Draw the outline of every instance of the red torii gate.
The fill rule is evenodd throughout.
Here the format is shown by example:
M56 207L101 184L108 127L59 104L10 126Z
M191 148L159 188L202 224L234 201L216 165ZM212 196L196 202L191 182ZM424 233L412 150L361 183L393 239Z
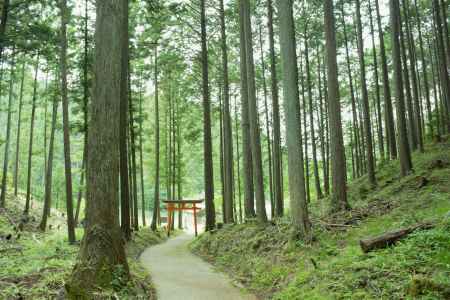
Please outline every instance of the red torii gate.
M203 199L195 200L187 199L183 199L185 200L163 200L163 201L166 205L168 214L167 235L170 236L170 234L172 223L174 219L174 212L177 211L186 211L193 210L194 220L195 236L199 235L198 234L197 227L197 210L200 210L201 208L196 206L197 204L201 204L204 200Z

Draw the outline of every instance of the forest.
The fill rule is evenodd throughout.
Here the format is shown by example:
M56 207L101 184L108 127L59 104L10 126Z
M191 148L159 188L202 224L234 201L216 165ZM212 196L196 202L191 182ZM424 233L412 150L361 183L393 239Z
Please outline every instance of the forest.
M450 3L446 0L38 0L0 0L0 159L0 299L159 299L163 300L318 299L450 299Z

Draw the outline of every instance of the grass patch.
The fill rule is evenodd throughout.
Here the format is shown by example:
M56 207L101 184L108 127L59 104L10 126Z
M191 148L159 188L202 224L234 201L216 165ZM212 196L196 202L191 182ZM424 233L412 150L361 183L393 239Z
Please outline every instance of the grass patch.
M37 230L40 208L33 209L30 213L29 221L19 233L15 231L22 217L22 199L8 195L7 202L7 209L0 211L0 299L51 299L58 298L65 284L65 280L70 274L77 257L79 245L68 245L67 236L64 218L55 210L48 223L53 224L52 229L44 233ZM100 291L95 295L95 299L147 299L156 299L156 294L149 275L139 263L138 258L142 251L149 246L163 242L166 238L163 233L154 233L147 229L133 233L132 240L126 246L128 261L132 277L130 281L124 281L121 271L117 270L113 280L113 289ZM81 240L84 229L76 229L77 240Z
M425 154L415 153L413 159L416 172L404 178L399 177L398 161L385 163L377 172L378 187L371 189L365 177L349 183L349 200L352 207L351 211L333 215L327 215L328 198L312 204L310 208L315 240L312 245L289 241L289 219L282 219L265 226L254 224L243 224L228 226L217 232L203 234L191 244L192 251L212 262L220 269L229 273L249 290L264 299L450 299L450 143L446 142L427 146ZM417 231L392 247L363 255L359 245L360 239L423 221L433 221L438 224L433 230ZM331 227L326 224L341 224L347 226Z

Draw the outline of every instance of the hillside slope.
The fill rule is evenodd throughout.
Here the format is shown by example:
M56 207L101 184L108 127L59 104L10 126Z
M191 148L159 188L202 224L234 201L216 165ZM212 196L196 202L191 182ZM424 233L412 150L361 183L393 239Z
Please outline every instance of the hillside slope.
M377 171L378 187L370 191L365 177L350 183L349 190L352 211L330 216L326 214L327 198L320 203L312 203L311 210L315 240L311 246L289 241L289 223L286 218L263 227L255 224L245 224L228 226L214 233L205 233L192 243L192 250L221 269L228 272L239 282L263 299L450 299L450 142L441 143L427 146L426 154L414 154L415 174L400 179L398 161L387 163ZM409 225L432 220L437 225L434 229L415 232L392 247L364 254L360 249L359 240Z
M66 278L71 273L80 245L69 245L67 241L67 230L65 224L64 214L54 209L49 221L51 229L44 233L37 229L42 208L38 202L30 212L29 221L23 225L23 230L17 230L22 218L23 200L21 196L17 197L7 195L7 209L0 209L0 299L53 299L60 298ZM112 284L114 288L110 290L98 289L94 299L156 299L156 294L151 282L151 278L139 263L137 259L141 252L147 247L161 242L165 240L165 234L158 235L146 229L133 234L133 240L127 244L127 253L132 279L129 283L124 281L119 269ZM82 229L77 229L77 241L82 238Z

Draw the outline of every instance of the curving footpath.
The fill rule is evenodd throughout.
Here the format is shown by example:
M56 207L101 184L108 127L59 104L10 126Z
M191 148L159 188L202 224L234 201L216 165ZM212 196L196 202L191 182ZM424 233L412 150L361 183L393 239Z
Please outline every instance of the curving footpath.
M140 258L141 262L147 270L151 273L153 282L154 282L159 300L256 300L257 298L251 295L244 294L230 283L230 279L225 275L214 270L211 265L191 253L187 246L193 237L187 234L182 234L162 244L150 247L144 251Z

